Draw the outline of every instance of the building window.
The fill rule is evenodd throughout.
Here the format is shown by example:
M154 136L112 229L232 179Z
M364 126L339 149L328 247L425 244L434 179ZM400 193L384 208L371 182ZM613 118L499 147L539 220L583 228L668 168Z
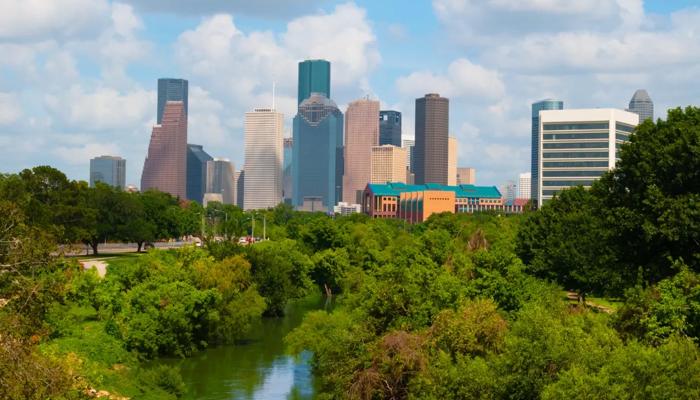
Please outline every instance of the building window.
M605 122L595 123L547 123L543 124L543 131L562 130L605 130L609 129L609 122Z
M548 153L543 153L543 158L608 158L608 152L550 152Z

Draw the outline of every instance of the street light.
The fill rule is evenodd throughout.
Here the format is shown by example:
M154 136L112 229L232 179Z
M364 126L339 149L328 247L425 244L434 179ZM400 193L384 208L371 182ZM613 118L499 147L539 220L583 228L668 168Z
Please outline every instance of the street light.
M213 212L218 213L223 213L225 216L225 226L224 233L226 238L228 239L227 229L228 217L228 213L225 211L218 209L212 209Z

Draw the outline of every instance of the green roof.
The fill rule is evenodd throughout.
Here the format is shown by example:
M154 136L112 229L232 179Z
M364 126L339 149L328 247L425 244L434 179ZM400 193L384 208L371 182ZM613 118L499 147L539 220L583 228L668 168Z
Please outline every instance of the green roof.
M501 198L501 192L494 186L486 186L464 185L451 186L434 183L430 183L422 185L411 185L403 183L390 183L383 184L368 184L366 189L376 196L398 196L402 193L407 192L416 192L429 190L448 191L455 192L457 198Z

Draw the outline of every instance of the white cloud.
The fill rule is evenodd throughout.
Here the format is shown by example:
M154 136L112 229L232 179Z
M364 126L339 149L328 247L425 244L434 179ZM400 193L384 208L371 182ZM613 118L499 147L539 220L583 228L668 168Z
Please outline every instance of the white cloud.
M248 0L123 0L142 10L148 12L155 12L181 14L189 16L194 15L209 15L215 13L226 12L250 15L258 17L271 18L290 17L311 9L320 4L327 2L327 0Z
M101 27L105 25L105 17L110 5L106 0L0 0L0 39L17 39L24 40L41 38L86 36L99 31Z
M90 159L100 155L116 155L121 154L119 146L113 143L86 143L81 145L71 146L59 146L52 149L51 153L66 163L73 165L85 165Z
M10 124L16 121L21 117L23 113L18 101L19 100L17 95L13 93L4 93L0 92L0 125Z

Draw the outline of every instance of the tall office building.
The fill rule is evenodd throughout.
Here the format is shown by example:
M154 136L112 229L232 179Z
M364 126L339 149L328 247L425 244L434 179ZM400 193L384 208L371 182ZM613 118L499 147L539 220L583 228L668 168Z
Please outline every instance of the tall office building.
M437 94L432 93L416 99L415 118L415 147L414 162L415 184L436 183L446 185L448 181L448 149L449 113L449 100Z
M415 140L411 139L403 139L402 142L402 147L406 149L407 153L407 163L406 165L409 170L409 171L413 172L413 161L414 157L413 156L415 152Z
M186 194L187 200L196 201L203 205L203 198L206 188L207 162L213 159L212 157L203 150L203 146L195 144L187 144L187 168Z
M184 104L184 111L186 116L188 113L188 81L184 79L162 78L158 80L157 118L157 124L161 124L162 118L166 103L169 101L182 101Z
M537 204L540 206L562 190L570 187L579 186L590 187L592 183L607 171L615 166L620 145L628 140L631 133L639 122L639 116L634 113L616 109L577 109L573 110L561 110L539 111L539 131L541 132L539 142L539 176L537 180Z
M361 202L364 190L371 179L371 172L372 148L378 145L379 139L379 102L367 99L361 99L349 103L345 116L345 134L343 186L343 201L350 204L357 204Z
M531 172L525 173L519 173L518 189L518 193L517 198L522 199L530 199L532 190L531 185Z
M402 117L401 112L389 110L383 110L379 112L379 127L380 131L379 138L379 145L390 144L401 148L402 132Z
M458 152L458 140L454 137L449 137L448 140L448 186L455 186L457 183L457 174Z
M637 89L634 94L630 101L628 111L635 113L640 116L640 123L648 119L654 120L654 107L653 102L646 90L642 89Z
M261 108L245 114L245 162L244 169L246 173L245 177L244 210L266 209L277 206L282 200L282 173L283 151L283 114L272 109Z
M234 178L234 183L236 190L236 198L235 205L240 208L244 208L244 198L245 176L245 170L235 171Z
M282 197L285 202L291 202L292 196L292 169L293 147L293 138L284 138L283 143L283 156L282 179Z
M458 167L457 170L457 185L476 185L476 171L474 168L464 167Z
M372 148L372 152L371 167L372 171L371 176L371 183L380 183L395 182L406 183L407 177L406 163L407 153L406 149L387 144L387 145L376 146Z
M310 97L312 93L319 93L330 99L330 76L331 72L330 67L330 62L323 60L306 60L298 63L298 106L306 99Z
M515 182L509 179L505 184L501 186L499 190L501 194L503 200L506 205L513 205L515 201L517 189Z
M539 139L540 135L539 130L539 112L545 110L562 110L564 106L563 101L551 99L546 99L532 104L532 120L531 153L531 169L532 185L531 198L536 202L538 194L537 189L539 173L538 169L540 160L538 151L539 145Z
M214 158L213 160L207 161L207 171L206 194L220 194L222 197L223 204L235 204L236 197L235 178L235 167L228 159L222 158Z
M90 187L95 187L95 183L99 181L111 186L123 189L125 188L126 159L116 156L103 155L90 160Z
M294 119L293 136L294 143L292 161L293 189L293 206L303 209L305 202L320 206L328 212L339 200L342 194L343 156L343 115L334 102L321 93L312 93L310 97L301 103L297 114Z
M187 119L183 101L168 101L165 106L161 124L154 125L145 162L141 179L141 191L155 189L169 193L182 199L186 199L186 174L187 152Z

